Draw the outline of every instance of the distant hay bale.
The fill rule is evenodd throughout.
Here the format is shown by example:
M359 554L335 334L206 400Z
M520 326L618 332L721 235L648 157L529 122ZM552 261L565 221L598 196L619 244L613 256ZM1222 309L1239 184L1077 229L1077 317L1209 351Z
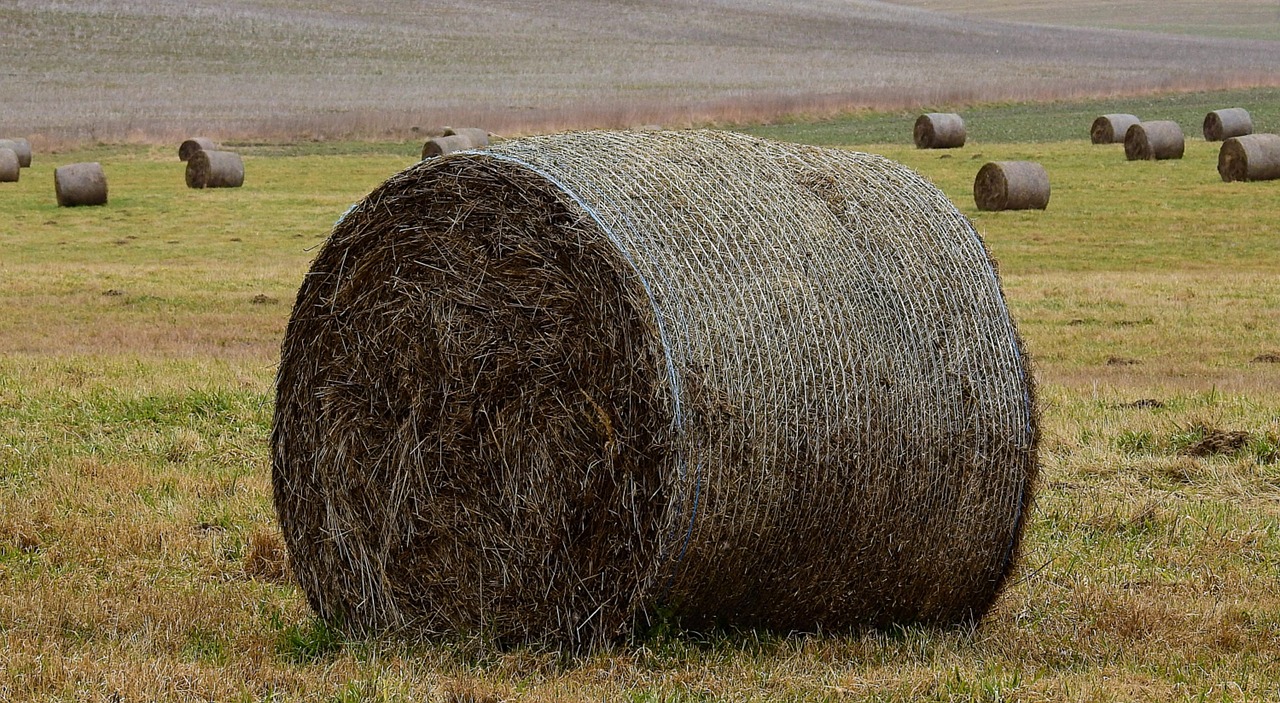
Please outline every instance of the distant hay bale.
M1139 118L1134 115L1125 113L1113 113L1100 116L1093 121L1090 130L1092 144L1108 144L1124 142L1127 131L1131 126L1140 122Z
M966 140L966 131L964 122L960 115L952 113L927 113L919 116L914 124L913 135L915 146L921 149L945 149L962 147Z
M479 128L459 128L447 127L443 136L462 136L469 140L472 148L484 148L488 146L490 142L490 135L486 130Z
M450 135L427 139L422 150L422 159L437 157L460 151L465 151L473 148L471 140L463 135Z
M54 173L56 198L59 206L106 205L108 196L107 181L102 167L98 161L72 164L56 168Z
M16 152L9 148L0 147L0 182L15 182L19 181L21 168L19 158Z
M393 177L344 215L305 276L282 344L272 436L274 502L298 582L319 615L354 632L485 633L502 642L540 640L581 648L624 634L643 613L671 612L693 628L713 623L804 630L845 630L867 623L965 621L983 616L1014 565L1036 470L1037 417L1029 365L982 240L945 195L918 175L882 157L756 139L731 132L577 132L506 141L486 151L425 160Z
M11 138L7 139L0 139L0 148L7 148L13 150L18 157L20 168L30 168L32 161L32 149L29 141L25 138Z
M244 176L244 167L242 157L236 152L199 150L190 154L186 166L185 179L188 187L197 189L208 188L237 188L243 186Z
M1134 124L1127 130L1124 141L1127 160L1153 160L1182 159L1185 146L1184 136L1180 126L1175 121L1151 121Z
M195 137L181 142L179 149L179 157L181 162L187 162L193 154L199 151L214 151L219 149L218 145L211 139L206 137Z
M1045 209L1050 199L1050 184L1046 169L1039 163L1027 161L1002 161L986 163L979 171L975 179L974 188L975 203L979 210L990 211L1033 209Z
M1215 110L1207 113L1203 123L1203 134L1206 141L1221 141L1233 137L1248 135L1253 132L1253 124L1249 112L1243 108L1230 108Z
M1223 181L1259 181L1280 179L1280 135L1272 134L1250 134L1226 139L1219 151L1218 171Z

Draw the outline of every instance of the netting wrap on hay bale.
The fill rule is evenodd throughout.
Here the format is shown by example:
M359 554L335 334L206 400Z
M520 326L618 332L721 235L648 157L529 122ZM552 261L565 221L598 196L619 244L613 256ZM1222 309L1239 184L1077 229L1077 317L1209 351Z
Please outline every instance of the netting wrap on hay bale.
M218 145L211 139L206 137L196 137L186 140L181 143L179 147L179 155L180 161L185 162L189 161L190 157L198 151L215 151L219 149Z
M718 132L584 132L506 141L489 150L424 161L385 182L339 221L299 291L282 348L272 440L274 501L300 585L319 614L358 632L405 628L418 632L484 632L503 640L550 640L577 646L615 637L652 608L669 608L693 624L713 621L791 629L840 629L867 622L964 620L984 613L1010 571L1031 496L1037 435L1031 376L994 267L972 226L939 191L911 171L881 157L784 144Z
M189 155L185 172L185 180L188 187L197 189L208 188L237 188L243 186L244 176L244 167L242 157L236 152L208 150L197 150Z
M59 206L105 205L108 198L107 182L103 168L97 161L71 164L56 168L54 174L56 199Z
M16 152L8 148L0 147L0 182L15 182L19 181L21 168L19 158Z
M1185 148L1185 139L1180 126L1175 121L1151 121L1134 124L1127 130L1124 142L1127 160L1151 160L1182 159Z
M1249 112L1243 108L1230 108L1215 110L1207 113L1203 123L1203 135L1206 141L1222 141L1228 138L1247 135L1253 133L1253 124Z
M1259 181L1280 179L1280 135L1272 134L1252 134L1225 139L1219 153L1218 170L1223 181Z
M1131 114L1123 113L1112 113L1102 115L1095 119L1091 125L1090 131L1091 143L1096 144L1103 144L1122 143L1130 126L1140 123L1139 118Z
M974 191L975 203L979 210L990 211L1033 209L1045 209L1050 199L1050 184L1046 169L1040 163L1028 161L987 162L975 176Z
M942 149L963 147L967 137L964 122L960 115L952 113L927 113L919 116L914 124L913 135L915 146L922 149Z
M10 139L0 139L0 148L7 148L13 150L19 159L19 164L21 168L30 168L32 161L32 149L29 141L25 138L12 138Z

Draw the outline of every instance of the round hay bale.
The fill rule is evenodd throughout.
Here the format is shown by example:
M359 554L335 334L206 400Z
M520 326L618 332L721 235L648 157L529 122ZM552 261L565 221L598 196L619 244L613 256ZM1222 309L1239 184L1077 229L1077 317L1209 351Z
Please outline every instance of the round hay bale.
M181 162L187 162L193 154L199 151L214 151L219 149L218 145L211 139L206 137L195 137L181 142L178 153Z
M19 181L21 168L19 158L16 152L9 148L0 147L0 182L15 182Z
M19 159L20 168L30 168L32 161L32 149L29 141L25 138L10 138L8 139L0 139L0 148L7 148L13 150Z
M1140 122L1139 118L1131 114L1123 113L1112 113L1099 116L1093 122L1090 129L1090 136L1093 144L1103 144L1122 143L1125 138L1127 131L1131 126Z
M422 159L432 158L449 154L456 152L469 150L473 148L470 138L463 135L449 135L427 139L422 150Z
M1280 135L1272 134L1250 134L1226 139L1220 149L1218 165L1218 170L1223 181L1259 181L1280 179Z
M443 136L461 136L467 138L471 144L471 148L484 148L488 146L490 142L490 136L487 130L479 128L459 128L447 127Z
M1134 124L1126 131L1124 143L1127 160L1151 160L1182 159L1185 146L1184 136L1180 126L1175 121L1151 121Z
M692 626L720 623L794 630L842 630L867 623L964 621L981 617L1001 588L1016 558L1036 471L1037 418L1030 370L994 268L977 233L941 192L912 171L878 156L765 141L739 134L691 131L570 133L506 141L488 151L422 161L384 183L339 220L300 288L282 346L272 437L274 502L299 584L319 615L354 632L486 633L501 642L539 640L577 647L609 640L660 607Z
M244 179L244 168L241 156L234 152L210 150L199 150L189 154L185 174L186 185L190 188L237 188L242 186Z
M1050 199L1050 184L1046 169L1039 163L1026 161L987 162L978 172L974 184L975 203L979 210L990 211L1033 209L1045 209Z
M54 173L56 198L59 206L106 205L108 192L105 174L99 162L85 162L72 164L56 168Z
M913 135L915 146L921 149L939 149L958 148L964 146L966 139L966 129L962 118L958 114L950 113L927 113L919 116L914 124Z
M1215 110L1207 113L1203 123L1203 134L1206 141L1221 141L1233 137L1248 135L1253 132L1253 124L1249 112L1243 108L1230 108Z

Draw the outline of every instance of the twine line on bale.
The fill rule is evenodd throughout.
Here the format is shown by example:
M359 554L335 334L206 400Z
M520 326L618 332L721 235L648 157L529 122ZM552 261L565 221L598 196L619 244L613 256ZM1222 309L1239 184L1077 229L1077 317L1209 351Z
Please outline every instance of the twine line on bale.
M1226 108L1212 111L1206 114L1203 124L1203 135L1206 141L1222 141L1229 138L1247 135L1253 133L1253 125L1251 117L1247 110L1243 108Z
M1090 128L1090 135L1092 144L1108 144L1124 142L1127 131L1131 126L1140 122L1139 118L1134 115L1125 113L1112 113L1100 116L1093 121Z
M941 192L910 171L883 158L711 132L588 132L529 138L422 162L389 179L340 220L302 283L282 347L272 439L274 501L300 586L319 615L354 632L483 633L501 642L539 640L579 648L608 641L657 608L669 608L692 627L715 622L793 630L840 630L868 623L961 621L981 617L1010 573L1031 498L1038 433L1029 365L981 238Z
M1223 181L1260 181L1280 179L1280 135L1263 133L1226 138L1219 152L1218 171Z
M1029 161L987 162L975 176L974 191L975 203L979 210L990 211L1033 209L1046 209L1050 198L1050 184L1047 172L1041 164Z
M19 181L21 168L19 158L17 154L14 150L8 148L0 147L0 182L15 182Z
M194 137L184 141L180 144L178 154L181 162L187 162L194 153L201 151L214 151L219 150L218 145L212 139L205 137Z
M237 188L243 186L244 176L244 167L242 158L238 153L225 151L198 150L189 155L185 172L185 180L188 187L196 189L211 188Z
M1182 159L1185 148L1185 139L1180 126L1175 121L1151 121L1134 124L1127 130L1124 141L1126 157L1129 160L1153 160Z
M919 116L914 124L913 135L915 146L921 149L943 149L964 147L966 139L966 131L964 122L960 115L953 113L927 113Z
M18 157L20 168L30 168L32 161L32 149L29 140L25 138L10 138L6 139L0 139L0 148L7 148L13 150Z
M434 137L425 141L421 155L422 159L432 158L469 150L474 148L469 138L463 135L454 134L438 137Z
M85 162L72 164L56 168L54 174L56 199L59 206L87 206L105 205L108 198L108 192L105 174L99 162Z

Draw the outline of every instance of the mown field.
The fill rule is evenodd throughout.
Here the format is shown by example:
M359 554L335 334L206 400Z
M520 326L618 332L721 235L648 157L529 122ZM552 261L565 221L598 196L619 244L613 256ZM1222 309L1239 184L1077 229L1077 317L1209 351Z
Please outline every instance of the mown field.
M685 633L669 625L589 656L570 657L532 646L499 652L482 641L349 641L314 618L283 564L270 496L268 447L274 366L293 295L334 219L383 179L415 161L416 143L240 144L248 177L240 190L186 190L175 147L124 146L39 155L18 184L0 184L0 606L0 700L418 701L557 700L701 701L706 700L1273 700L1280 695L1280 259L1280 184L1221 183L1215 170L1217 147L1192 137L1183 161L1129 163L1119 146L1091 146L1084 135L1097 103L993 106L969 115L973 144L944 154L909 147L910 115L861 115L825 123L776 125L751 131L883 153L924 173L971 216L1000 264L1009 303L1035 360L1044 416L1043 479L1020 573L981 627L956 630L904 627L853 633L791 635L764 631ZM1050 170L1054 195L1046 212L977 213L972 205L972 177L987 159L1038 159ZM106 208L58 209L53 202L52 169L59 164L92 159L104 163L112 192ZM1264 92L1173 97L1139 114L1182 119L1190 135L1206 109L1242 103L1275 130L1280 95Z

